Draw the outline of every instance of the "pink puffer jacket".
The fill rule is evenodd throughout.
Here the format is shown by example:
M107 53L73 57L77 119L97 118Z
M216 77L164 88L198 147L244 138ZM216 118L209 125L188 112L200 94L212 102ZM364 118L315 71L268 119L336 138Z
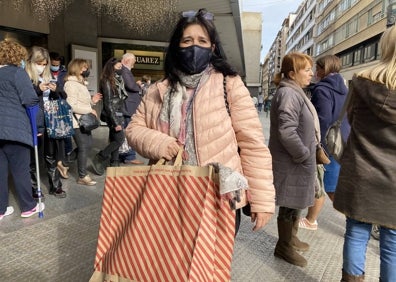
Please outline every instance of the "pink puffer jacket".
M260 212L275 213L275 195L273 183L272 164L272 159L269 151L265 144L262 127L248 90L244 85L240 77L228 77L226 86L231 118L226 109L223 84L223 74L212 71L208 80L196 94L193 104L193 116L195 143L198 163L203 166L213 162L217 162L240 172L248 179L252 212ZM175 139L157 130L157 122L163 99L168 87L168 81L164 80L150 87L143 99L126 130L126 136L131 146L141 155L152 160L159 160L163 155L168 145ZM237 204L237 208L244 206L247 202L245 194L241 202ZM241 150L238 155L238 146Z

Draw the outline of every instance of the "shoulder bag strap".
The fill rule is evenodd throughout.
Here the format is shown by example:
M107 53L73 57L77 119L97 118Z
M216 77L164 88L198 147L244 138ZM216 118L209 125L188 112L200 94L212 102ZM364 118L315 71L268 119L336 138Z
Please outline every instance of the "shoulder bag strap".
M228 113L231 118L231 116L229 104L227 97L226 82L226 76L223 76L223 83L224 95L225 105Z
M336 122L337 124L341 124L346 112L347 107L350 100L351 95L353 94L349 93L348 92L347 97L339 114L338 118Z

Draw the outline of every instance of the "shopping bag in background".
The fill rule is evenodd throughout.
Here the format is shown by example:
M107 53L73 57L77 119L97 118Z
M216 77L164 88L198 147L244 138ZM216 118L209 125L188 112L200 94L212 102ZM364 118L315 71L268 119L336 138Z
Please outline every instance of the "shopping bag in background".
M44 104L44 116L47 133L49 138L58 139L69 137L71 137L74 133L73 125L72 120L73 120L71 107L66 100L62 99L56 100L47 100Z

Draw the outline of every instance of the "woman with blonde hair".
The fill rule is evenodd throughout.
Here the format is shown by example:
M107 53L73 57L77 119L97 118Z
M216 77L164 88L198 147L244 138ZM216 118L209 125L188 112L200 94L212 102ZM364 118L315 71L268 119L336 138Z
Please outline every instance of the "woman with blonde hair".
M49 53L44 47L34 46L30 50L25 69L31 80L36 93L40 100L40 106L42 110L41 114L44 113L44 103L51 99L59 99L56 89L56 84L53 80L50 69L50 58ZM58 168L58 161L61 165L65 158L64 139L53 139L48 136L45 126L42 132L43 137L39 139L39 143L42 143L44 147L44 157L47 169L47 173L49 184L49 194L53 195L58 198L62 198L66 197L66 192L62 189L61 174ZM34 160L33 153L32 151L31 178L33 189L33 194L35 198L43 195L37 195L37 176ZM44 124L44 115L42 114L40 118L40 123ZM61 168L63 172L67 173L67 168L62 165Z
M94 94L92 98L87 87L88 83L86 80L90 73L88 60L77 58L71 61L68 66L68 73L65 79L64 90L67 95L67 101L72 108L74 116L73 117L73 127L75 130L74 139L78 148L77 164L78 170L78 178L77 183L81 185L86 185L91 186L96 185L96 181L93 180L86 171L88 156L92 146L92 136L91 132L84 132L80 130L77 119L84 114L92 113L97 117L96 111L92 108L98 101L102 99L102 95L99 93Z
M341 168L338 182L334 197L334 208L346 215L346 229L344 239L342 281L364 281L366 252L371 230L373 224L380 226L379 250L380 254L380 281L396 281L396 170L395 162L396 152L396 25L384 31L379 44L380 50L380 61L374 66L358 74L352 79L349 92L350 100L347 106L347 114L351 129L348 141L341 160Z
M276 203L279 207L277 221L279 238L275 248L274 255L292 264L303 267L307 264L306 259L296 251L307 251L310 245L300 241L297 236L298 227L301 210L313 205L314 200L316 177L316 150L320 137L319 121L314 107L302 89L310 84L313 75L312 68L313 62L310 56L300 53L289 53L282 59L281 72L276 75L274 82L278 87L272 100L270 118L270 132L269 147L272 157L276 198Z

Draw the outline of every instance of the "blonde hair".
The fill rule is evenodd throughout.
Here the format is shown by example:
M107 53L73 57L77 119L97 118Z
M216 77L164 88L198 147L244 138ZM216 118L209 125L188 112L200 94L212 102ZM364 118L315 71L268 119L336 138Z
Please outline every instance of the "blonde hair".
M84 79L81 74L82 69L85 67L88 69L90 68L89 62L85 59L80 58L76 58L69 62L68 67L68 71L66 81L69 76L76 76L80 81L84 81Z
M394 25L386 30L383 34L379 43L381 52L380 62L375 66L367 70L358 73L358 76L364 77L376 82L378 82L386 85L388 89L392 90L396 89L396 26Z
M41 76L44 81L49 82L52 77L50 70L50 57L48 52L45 48L36 46L33 46L30 50L27 61L25 69L28 74L34 85L38 85L39 81L39 76L36 69L35 64L45 61L47 63Z
M34 85L38 85L39 81L39 76L36 69L35 64L45 61L47 62L47 63L41 76L44 81L48 82L50 81L52 77L49 63L50 61L49 53L48 53L47 49L43 48L44 47L33 46L30 50L25 69Z
M26 48L14 40L11 40L7 39L0 42L0 65L14 65L18 66L21 64L21 60L25 60L27 56L27 52Z
M286 54L283 58L282 60L281 71L275 75L273 82L278 86L283 76L290 79L289 74L290 70L296 73L306 67L307 63L311 65L311 67L313 66L313 62L312 58L308 55L303 53L295 52L291 52L293 53Z

